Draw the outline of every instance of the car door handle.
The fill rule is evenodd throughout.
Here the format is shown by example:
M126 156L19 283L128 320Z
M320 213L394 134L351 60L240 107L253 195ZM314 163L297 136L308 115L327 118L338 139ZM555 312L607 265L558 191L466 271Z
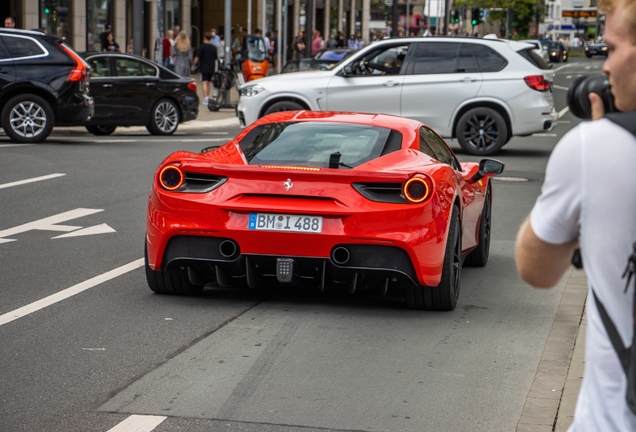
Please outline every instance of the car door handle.
M460 82L474 82L478 79L477 78L471 77L465 77L461 79L460 78Z
M149 82L145 84L146 86L151 87L149 86L153 86L156 84L152 83Z
M397 82L391 81L386 81L388 82L384 82L383 85L388 87L392 87L398 84Z
M103 84L102 87L107 88L111 88L114 86L111 84Z

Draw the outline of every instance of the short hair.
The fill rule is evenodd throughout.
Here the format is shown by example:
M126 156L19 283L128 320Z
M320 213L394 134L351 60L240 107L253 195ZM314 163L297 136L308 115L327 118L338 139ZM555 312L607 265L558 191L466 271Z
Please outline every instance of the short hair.
M10 19L15 26L16 21L15 20L12 16L8 16L5 18L5 22L8 19Z
M212 38L212 33L210 31L206 31L203 35L205 40L211 40Z
M612 13L621 4L624 8L624 22L628 27L627 31L631 40L632 44L636 44L636 0L600 0L598 7L599 12L607 14Z

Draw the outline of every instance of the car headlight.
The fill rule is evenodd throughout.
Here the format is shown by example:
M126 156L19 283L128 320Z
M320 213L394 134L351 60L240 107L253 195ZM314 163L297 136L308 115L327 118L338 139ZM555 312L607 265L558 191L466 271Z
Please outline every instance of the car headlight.
M601 49L604 51L608 50L608 47L602 47Z
M259 85L251 85L240 89L240 96L245 96L247 97L254 96L260 93L265 90L265 88Z
M588 51L589 49L590 48L586 46L584 49L586 50L584 51Z
M552 52L551 55L556 56L557 54L556 50L555 52Z

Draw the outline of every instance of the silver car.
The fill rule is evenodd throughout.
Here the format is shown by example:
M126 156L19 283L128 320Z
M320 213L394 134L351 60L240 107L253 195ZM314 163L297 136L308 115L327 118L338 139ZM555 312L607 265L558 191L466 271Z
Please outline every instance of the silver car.
M545 62L549 62L549 50L548 46L537 39L532 39L530 40L526 40L520 41L526 43L533 45L534 49L533 49L536 54L542 57Z
M552 96L552 85L554 73L543 59L533 52L531 45L513 41L467 38L415 37L383 40L371 44L330 70L273 76L249 82L241 86L238 113L242 127L250 124L264 115L280 111L295 110L368 112L398 115L415 119L433 128L445 138L456 138L464 151L471 154L488 155L495 153L514 135L527 135L552 129L557 117Z

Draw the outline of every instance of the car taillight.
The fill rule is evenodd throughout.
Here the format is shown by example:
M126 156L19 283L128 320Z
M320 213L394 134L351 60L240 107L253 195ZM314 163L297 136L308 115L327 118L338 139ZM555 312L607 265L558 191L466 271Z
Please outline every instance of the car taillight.
M169 191L174 191L178 189L183 185L185 177L183 173L179 167L172 165L168 165L162 169L159 175L159 182L161 187Z
M87 78L87 66L83 59L80 58L73 50L68 47L63 43L58 43L61 47L75 62L75 67L71 71L68 76L66 80L72 82L85 81Z
M197 88L196 82L192 81L187 84L187 88L192 91L195 92L196 92Z
M528 86L534 90L541 91L539 92L548 91L550 88L551 82L546 80L543 75L535 75L533 76L528 76L524 77L524 80Z
M432 180L427 176L419 174L412 177L405 182L402 189L405 198L412 203L422 203L432 196L433 188Z

